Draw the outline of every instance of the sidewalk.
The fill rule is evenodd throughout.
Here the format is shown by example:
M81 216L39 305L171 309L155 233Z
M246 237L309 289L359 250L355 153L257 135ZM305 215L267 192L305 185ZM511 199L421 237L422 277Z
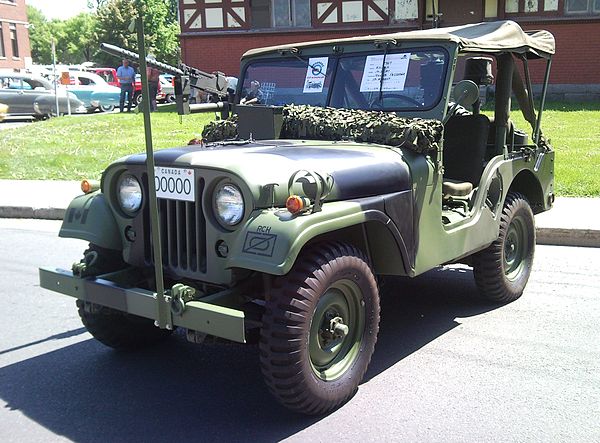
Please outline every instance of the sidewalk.
M26 218L59 220L63 218L67 206L74 197L81 194L80 182L74 181L41 181L19 180L0 180L0 218ZM536 216L537 238L537 244L600 247L600 198L557 198L553 209L549 211Z

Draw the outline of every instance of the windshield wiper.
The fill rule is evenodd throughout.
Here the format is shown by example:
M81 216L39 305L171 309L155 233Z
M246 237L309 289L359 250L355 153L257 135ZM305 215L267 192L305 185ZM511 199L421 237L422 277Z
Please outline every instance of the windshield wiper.
M384 51L382 63L381 74L379 88L378 103L383 107L382 97L384 92L382 91L384 79L385 71L385 64L388 51L391 44L397 45L397 41L393 39L389 40L375 41L375 46L379 48L383 45L384 47Z
M280 49L279 52L282 55L288 53L290 54L307 65L307 66L316 71L319 71L320 69L314 65L310 64L309 60L307 60L298 55L299 51L297 48L291 48L287 49ZM323 73L324 77L327 74Z

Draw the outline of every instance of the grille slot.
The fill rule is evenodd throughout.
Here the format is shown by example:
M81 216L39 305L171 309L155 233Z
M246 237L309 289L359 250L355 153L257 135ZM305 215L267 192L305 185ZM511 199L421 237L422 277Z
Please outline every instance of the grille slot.
M161 236L163 265L166 271L175 275L193 277L196 272L206 273L206 222L202 207L202 198L204 187L204 179L200 178L196 184L196 202L191 202L158 198L159 226ZM152 256L150 241L148 243L147 258ZM149 217L147 224L149 233Z

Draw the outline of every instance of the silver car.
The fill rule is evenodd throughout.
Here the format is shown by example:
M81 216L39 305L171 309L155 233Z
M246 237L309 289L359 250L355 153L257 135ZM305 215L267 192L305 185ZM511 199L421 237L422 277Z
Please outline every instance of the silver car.
M13 116L32 116L35 118L42 119L52 115L56 115L56 98L52 85L45 79L27 74L8 72L6 73L0 73L0 103L8 105L8 115ZM66 114L70 106L71 113L85 113L86 111L83 102L78 99L74 94L59 90L58 95L59 114Z

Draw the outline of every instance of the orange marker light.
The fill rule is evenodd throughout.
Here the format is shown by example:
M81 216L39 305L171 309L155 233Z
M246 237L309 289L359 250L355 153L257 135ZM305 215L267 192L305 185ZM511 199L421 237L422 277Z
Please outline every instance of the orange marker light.
M286 207L289 212L293 214L295 214L301 211L305 208L305 204L304 199L296 195L290 195L286 201Z
M87 194L95 191L99 189L99 185L98 181L83 179L81 183L81 189L84 194Z

